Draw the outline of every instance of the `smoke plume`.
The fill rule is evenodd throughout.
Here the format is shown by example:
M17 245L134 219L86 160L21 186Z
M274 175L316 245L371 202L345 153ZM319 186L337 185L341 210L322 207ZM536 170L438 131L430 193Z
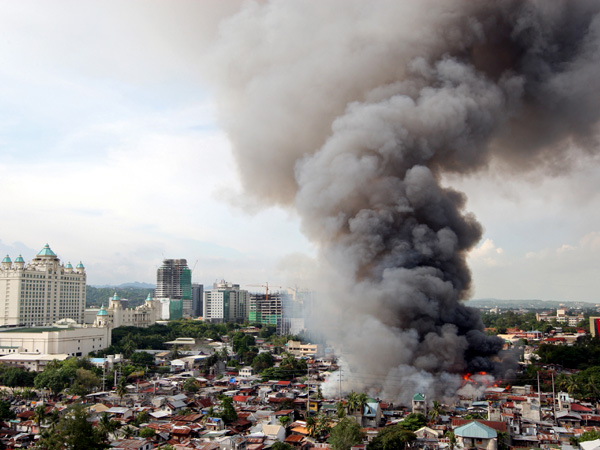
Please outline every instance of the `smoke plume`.
M600 4L596 1L461 1L329 0L324 2L275 0L261 3L249 2L235 15L222 22L212 60L218 82L219 114L230 137L245 191L267 204L292 205L301 216L303 232L319 247L321 278L327 292L320 295L319 329L333 341L344 359L343 388L367 391L371 394L406 401L419 391L437 399L454 397L466 372L497 371L500 340L485 335L478 313L460 303L469 296L471 278L465 257L481 238L482 226L465 209L466 196L440 182L445 174L464 175L486 169L492 160L512 173L534 169L565 170L574 155L596 151L599 104L597 73L599 60Z

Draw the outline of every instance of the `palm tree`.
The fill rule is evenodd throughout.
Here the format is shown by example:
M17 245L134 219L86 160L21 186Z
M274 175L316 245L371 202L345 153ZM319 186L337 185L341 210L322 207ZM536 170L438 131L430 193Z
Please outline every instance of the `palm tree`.
M128 425L121 430L121 432L124 438L128 439L132 437L135 433L135 429L132 427Z
M44 404L41 404L36 407L34 411L34 415L35 421L39 430L41 431L41 426L45 421L47 417L46 412L46 408Z
M48 421L50 426L50 429L53 430L55 429L60 420L60 415L59 413L55 408L48 417Z
M319 415L317 419L316 430L316 434L317 432L318 436L322 436L329 433L331 429L331 426L329 418L324 415Z
M369 399L369 398L365 393L361 393L357 395L357 401L361 417L363 415L364 409L365 406Z
M435 401L433 401L433 405L431 410L429 411L429 415L431 423L433 424L437 423L437 421L439 417L443 412L443 410L439 402Z
M358 394L353 391L351 391L346 397L348 401L348 404L347 402L349 412L354 413L359 406Z
M98 422L98 426L102 433L105 437L105 439L109 439L111 434L115 432L122 425L119 421L111 419L107 413L103 413Z
M447 439L448 437L449 443L449 450L454 450L455 447L457 443L457 440L455 435L453 431L448 431L446 434Z
M317 422L313 416L308 415L306 418L306 425L308 433L310 437L315 437Z
M126 395L127 391L126 384L127 386L127 381L125 377L121 377L115 391L116 393L120 398L121 405L122 403L123 397Z
M339 419L341 419L345 417L346 415L346 409L344 403L341 401L336 404L336 412Z
M579 384L574 376L569 376L565 382L565 388L567 392L571 396L577 396L580 392L580 388Z

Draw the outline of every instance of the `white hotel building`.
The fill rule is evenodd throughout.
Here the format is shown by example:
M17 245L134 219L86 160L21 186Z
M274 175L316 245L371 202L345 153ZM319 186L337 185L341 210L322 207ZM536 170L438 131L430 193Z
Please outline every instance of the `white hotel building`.
M20 255L14 261L7 255L0 264L0 326L23 326L50 325L62 319L72 319L78 323L83 323L86 292L86 275L84 265L80 262L74 269L70 263L63 265L47 244L30 263L26 263Z

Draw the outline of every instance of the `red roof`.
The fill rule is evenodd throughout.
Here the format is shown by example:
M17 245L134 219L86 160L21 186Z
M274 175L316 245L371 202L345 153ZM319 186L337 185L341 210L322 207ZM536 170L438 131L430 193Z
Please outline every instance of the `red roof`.
M298 435L300 434L296 435L291 435L285 438L285 442L292 443L292 444L296 443L300 443L301 441L305 439L306 438L302 435Z
M276 385L285 386L289 386L291 383L291 381L290 381L281 380L277 382Z
M232 398L233 401L236 402L244 403L248 402L251 397L249 396L238 395L234 395Z
M594 411L593 410L589 408L579 404L575 403L571 403L570 408L571 411L580 412L592 413Z

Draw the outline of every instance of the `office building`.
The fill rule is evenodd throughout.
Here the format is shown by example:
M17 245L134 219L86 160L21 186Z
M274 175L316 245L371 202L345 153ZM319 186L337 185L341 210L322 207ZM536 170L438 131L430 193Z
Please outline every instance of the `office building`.
M202 284L192 283L192 317L202 316L203 312L203 298L204 288Z
M169 318L173 320L183 317L190 317L192 313L192 294L191 271L188 267L186 259L165 259L157 271L157 285L155 295L156 299L169 299Z
M8 254L0 264L0 326L18 326L47 325L52 324L62 319L72 319L78 323L83 323L86 293L86 271L81 261L74 269L70 262L65 265L61 264L60 260L47 243L30 263L26 263L20 254L13 262Z
M247 317L247 306L250 297L248 291L240 289L239 284L234 284L221 280L222 281L214 284L212 290L208 290L204 292L203 301L203 317L205 321L214 322L243 322Z

